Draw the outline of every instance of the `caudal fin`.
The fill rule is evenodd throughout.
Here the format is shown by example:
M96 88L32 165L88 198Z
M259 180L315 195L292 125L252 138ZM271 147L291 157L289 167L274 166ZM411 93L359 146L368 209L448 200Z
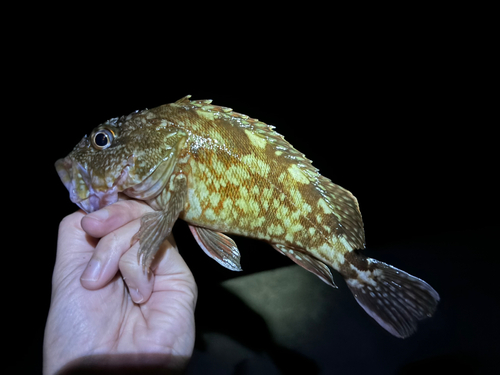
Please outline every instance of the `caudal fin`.
M440 299L438 293L426 282L399 269L379 261L369 258L356 257L354 262L350 263L350 271L344 274L347 284L358 302L368 314L390 333L399 338L406 338L416 331L418 321L433 315Z

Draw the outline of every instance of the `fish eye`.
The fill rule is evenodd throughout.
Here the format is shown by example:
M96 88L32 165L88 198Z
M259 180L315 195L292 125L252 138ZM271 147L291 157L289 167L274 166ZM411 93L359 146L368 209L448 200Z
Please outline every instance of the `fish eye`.
M113 132L107 129L100 129L93 134L91 138L92 143L93 147L97 149L98 150L102 150L107 148L112 144L114 137L114 136Z

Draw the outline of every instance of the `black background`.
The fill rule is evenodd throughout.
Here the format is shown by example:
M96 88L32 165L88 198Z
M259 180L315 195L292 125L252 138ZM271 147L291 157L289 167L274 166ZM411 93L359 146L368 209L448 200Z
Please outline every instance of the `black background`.
M142 42L110 38L101 50L84 36L66 44L57 31L34 39L19 66L10 73L16 82L9 91L8 124L4 124L12 150L4 160L10 177L3 199L22 204L5 212L10 225L5 237L13 241L3 249L7 254L6 302L9 373L39 373L41 365L43 331L50 300L51 279L59 220L76 209L53 168L54 161L68 154L82 136L107 119L168 103L190 93L193 99L208 99L276 126L276 130L313 162L323 175L353 192L359 201L365 225L368 254L424 278L442 295L436 317L424 323L415 338L397 341L371 323L345 291L345 284L336 276L340 291L327 291L345 302L345 314L359 314L360 331L340 335L318 343L326 354L332 346L332 368L316 368L306 361L304 373L348 374L352 365L361 372L406 374L450 370L456 373L488 373L494 366L493 355L498 352L498 210L495 179L498 173L497 135L498 117L491 114L494 102L489 92L488 51L462 32L445 29L423 34L409 29L404 32L346 34L329 38L334 31L324 30L320 40L314 33L305 39L284 36L271 40L273 51L262 49L261 39L251 37L234 44L167 37L162 45L143 47ZM191 237L185 223L179 222L174 229L179 248L196 277L200 292L197 310L197 353L204 351L203 332L227 332L223 325L214 323L221 312L233 311L239 314L231 323L233 340L258 351L269 350L259 335L248 328L254 320L260 321L218 287L222 281L290 265L290 261L262 243L236 238L242 253L243 274L230 273L205 256ZM388 357L378 361L366 346L379 345ZM338 320L324 322L326 329L349 329ZM184 55L178 51L188 46L192 54ZM280 354L273 353L273 360L280 362ZM281 372L286 373L287 365L280 365ZM297 370L302 365L291 360Z

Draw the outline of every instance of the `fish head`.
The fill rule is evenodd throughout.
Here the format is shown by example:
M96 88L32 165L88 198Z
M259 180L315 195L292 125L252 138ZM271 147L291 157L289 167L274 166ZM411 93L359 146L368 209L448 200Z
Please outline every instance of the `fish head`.
M63 183L69 192L71 201L88 213L92 212L118 201L118 193L122 192L134 198L149 199L160 192L164 185L159 179L166 179L173 168L157 168L174 155L168 141L176 132L176 128L159 119L155 119L153 114L146 110L141 112L136 112L126 117L111 119L95 128L88 137L86 134L69 155L56 161L55 167ZM153 173L159 169L163 173Z

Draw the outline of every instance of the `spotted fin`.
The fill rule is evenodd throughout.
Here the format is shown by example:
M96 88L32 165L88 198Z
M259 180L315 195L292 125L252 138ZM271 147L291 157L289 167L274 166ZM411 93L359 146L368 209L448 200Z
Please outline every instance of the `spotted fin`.
M418 321L433 315L436 309L439 299L439 294L426 282L401 270L389 265L370 258L357 257L351 265L351 271L346 276L346 281L356 300L367 313L379 323L382 327L395 336L401 338L406 338L416 331Z
M189 225L190 230L198 243L207 255L223 266L233 271L242 271L240 264L240 253L234 241L229 237L221 233L206 228Z
M333 277L329 268L322 262L303 252L288 248L280 244L276 244L272 246L282 254L287 256L296 263L305 269L313 273L317 276L323 281L327 284L335 288L337 288L333 280Z

